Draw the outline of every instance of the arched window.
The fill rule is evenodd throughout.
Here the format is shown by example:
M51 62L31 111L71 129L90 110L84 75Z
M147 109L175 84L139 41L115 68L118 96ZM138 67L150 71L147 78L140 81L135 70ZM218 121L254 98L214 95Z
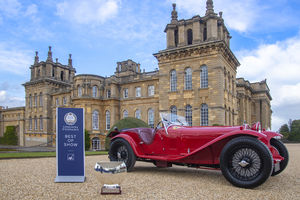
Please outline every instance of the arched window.
M184 84L185 90L191 90L192 88L192 72L191 68L187 68L185 71L184 80Z
M201 107L201 126L208 126L208 105L206 104L202 104Z
M154 128L154 110L150 108L148 111L148 123L151 128Z
M171 122L175 122L177 118L177 107L175 106L171 106L170 110L171 112Z
M187 122L189 126L192 126L192 106L188 105L187 105L185 109L185 117Z
M177 79L176 70L172 70L170 73L170 91L176 91L177 89Z
M208 73L207 66L205 65L203 66L201 66L200 71L200 82L201 80L200 85L200 87L203 88L207 88L208 86Z
M93 86L92 91L92 95L95 99L97 96L98 87L97 86Z
M82 95L82 87L80 86L78 86L78 97L81 97Z
M108 111L106 111L106 130L109 130L110 128L110 112Z
M40 130L43 130L43 119L41 115L40 118Z
M135 118L140 119L141 119L141 112L138 108L135 112Z
M33 118L29 117L29 130L32 130L32 119Z
M193 34L192 29L188 29L187 32L187 41L188 45L191 45L193 40Z
M61 71L60 77L63 82L64 79L64 71Z
M128 116L128 112L129 111L125 110L123 112L123 118L129 117Z
M92 126L93 130L99 130L99 115L98 111L94 110L92 114Z
M92 140L92 150L96 150L94 151L98 150L102 150L101 149L100 139L98 137L94 137Z

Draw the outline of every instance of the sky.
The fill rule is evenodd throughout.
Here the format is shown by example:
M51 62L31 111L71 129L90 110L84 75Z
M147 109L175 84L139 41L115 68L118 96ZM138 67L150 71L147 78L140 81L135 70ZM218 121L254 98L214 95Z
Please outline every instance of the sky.
M131 59L141 64L141 69L151 71L158 67L157 61L152 54L166 48L166 40L164 30L166 24L170 23L170 14L172 10L172 3L177 3L178 19L188 19L196 15L204 16L206 8L206 0L67 0L0 0L0 105L10 107L25 106L25 92L22 84L30 79L30 67L34 61L35 51L39 52L40 61L46 60L48 50L48 46L52 46L53 59L57 58L63 65L68 63L68 54L72 53L73 65L79 74L95 74L103 76L110 76L114 74L117 62ZM214 9L216 13L222 10L225 23L232 37L231 42L231 48L241 64L237 72L237 77L243 77L251 82L260 81L266 79L273 99L271 103L273 112L272 117L272 130L277 131L282 124L287 123L289 119L300 119L300 0L214 0Z

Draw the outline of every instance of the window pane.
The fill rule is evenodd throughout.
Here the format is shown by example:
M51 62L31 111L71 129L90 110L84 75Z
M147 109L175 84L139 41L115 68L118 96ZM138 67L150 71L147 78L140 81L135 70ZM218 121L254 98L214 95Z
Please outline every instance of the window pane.
M81 97L82 95L82 89L79 85L78 90L78 97Z
M142 88L138 87L136 89L136 97L141 97L141 89Z
M128 98L128 88L125 88L123 92L123 96L124 98Z
M172 91L176 91L177 89L177 78L176 71L174 70L172 70L170 74L170 90Z
M189 126L192 126L192 107L189 105L186 106L185 114L186 120Z
M123 114L123 118L129 117L128 116L128 111L126 110L124 110Z
M171 109L171 122L176 122L177 118L177 110L176 106L172 106Z
M191 90L192 88L192 72L191 68L187 68L185 71L185 79L184 81L185 85L185 89L187 90Z
M138 110L136 110L135 114L135 118L140 119L141 119L141 112L138 108Z
M207 104L202 104L201 107L201 126L208 126L208 108Z
M208 86L208 75L207 66L202 66L200 69L200 77L201 81L200 85L201 83L200 87L203 88L207 88Z
M40 130L43 130L43 120L41 115L40 120Z
M109 130L110 128L110 112L108 111L106 111L106 130Z
M148 114L148 123L151 128L154 128L154 111L151 109L149 109Z
M148 96L153 96L154 94L154 86L152 85L153 86L148 86Z
M92 124L93 130L98 130L99 128L99 115L98 111L93 111L92 118Z
M97 90L98 90L97 86L93 86L92 93L94 94L92 94L94 98L97 97Z

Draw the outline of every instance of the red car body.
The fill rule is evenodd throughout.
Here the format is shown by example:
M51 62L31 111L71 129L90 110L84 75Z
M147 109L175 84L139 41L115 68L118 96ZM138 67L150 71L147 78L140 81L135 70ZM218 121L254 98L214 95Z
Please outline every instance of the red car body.
M273 155L274 164L283 160L284 158L280 156L278 152L271 146L270 142L271 138L283 136L279 133L266 131L259 132L252 130L244 130L244 126L238 126L198 127L181 126L176 125L168 127L168 133L162 128L156 131L153 140L151 144L147 144L143 141L138 133L137 129L142 130L148 128L138 128L128 129L119 133L119 134L111 138L113 140L117 138L122 138L128 141L138 159L142 160L146 159L156 161L161 166L167 165L167 163L175 163L196 164L206 166L213 165L211 166L216 166L220 164L220 153L226 143L236 137L244 135L255 137L267 145Z
M250 128L248 125L238 126L217 126L213 127L205 126L201 127L191 126L176 125L170 124L166 126L154 129L148 128L136 128L126 129L122 131L115 130L108 135L111 139L111 145L116 145L114 141L122 141L129 144L127 155L129 151L133 152L134 161L133 165L126 163L133 167L135 160L140 161L152 162L158 167L170 167L174 164L192 167L207 167L219 169L223 172L221 160L223 148L227 145L231 145L230 149L240 146L246 151L253 146L254 152L260 155L260 150L255 148L256 144L262 146L263 151L267 152L267 157L271 157L271 173L281 172L287 165L288 155L287 151L284 145L280 142L279 147L271 144L274 139L278 143L277 139L283 136L277 133L263 130L259 130L260 124L258 122ZM243 162L247 163L244 170L252 164L250 153L245 153L244 157L240 159L239 166L244 166ZM232 183L237 186L250 188L258 186L264 182L270 174L268 171L264 181L258 181L258 183L245 184ZM120 149L119 154L115 153L112 146L110 149L110 156L111 160L121 160L122 151ZM258 164L261 169L266 166L268 161L262 159ZM242 139L251 140L249 145L247 142L238 142ZM232 164L232 157L228 164L223 164L223 168ZM236 145L227 144L238 139ZM279 164L286 159L283 167ZM250 177L248 182L254 181ZM258 170L255 176L259 177ZM228 175L230 180L230 175Z

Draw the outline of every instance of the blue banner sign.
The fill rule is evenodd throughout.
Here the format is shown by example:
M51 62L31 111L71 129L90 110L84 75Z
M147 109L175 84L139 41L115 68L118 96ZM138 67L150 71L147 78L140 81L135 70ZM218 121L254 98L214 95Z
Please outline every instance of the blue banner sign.
M56 113L56 149L57 171L57 175L54 182L85 182L85 160L84 137L84 112L82 108L57 108Z

